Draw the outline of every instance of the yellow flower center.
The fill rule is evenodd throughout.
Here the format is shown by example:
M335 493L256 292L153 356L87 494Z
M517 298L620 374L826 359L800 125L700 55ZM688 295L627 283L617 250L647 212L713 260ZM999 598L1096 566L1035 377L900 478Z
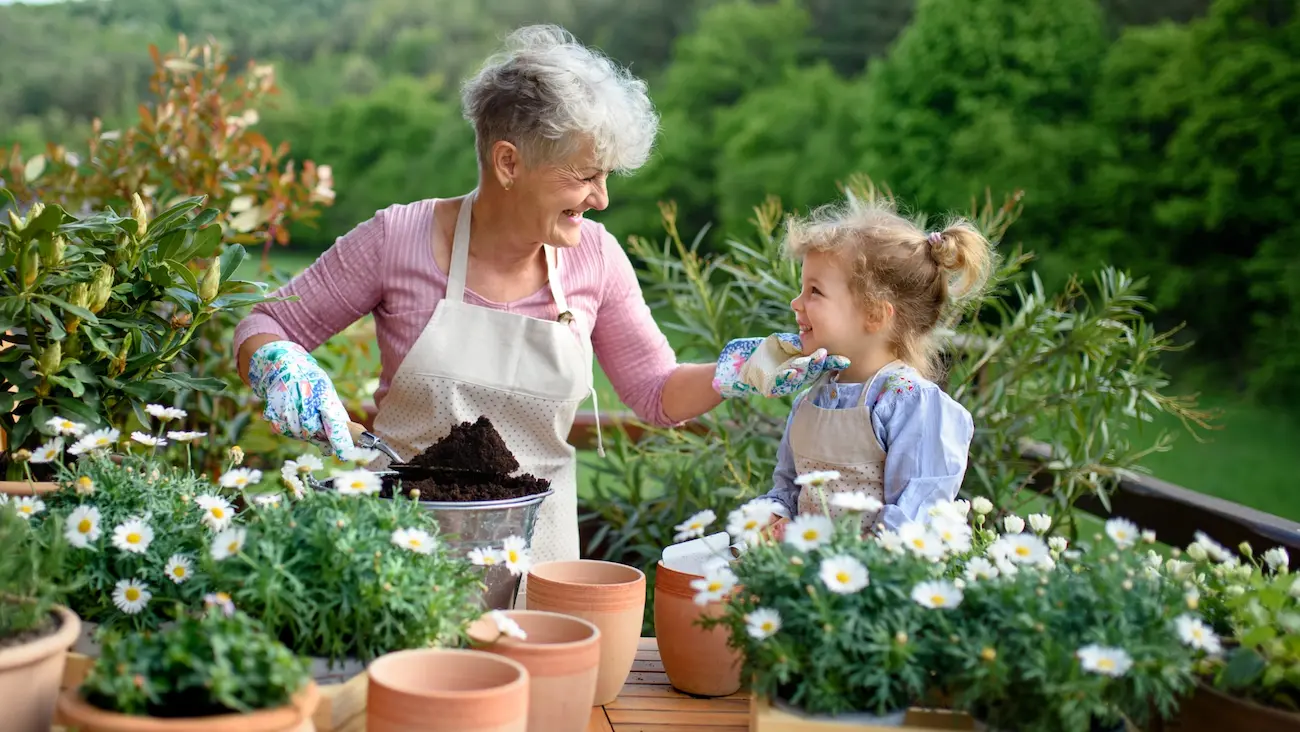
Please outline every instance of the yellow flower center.
M88 534L93 528L93 523L89 518L84 518L78 523L77 528L78 532L82 534Z
M416 537L411 537L408 541L409 545L414 548L419 548L422 544L421 540Z
M919 537L912 540L913 546L918 549L925 549L925 540Z
M350 487L354 490L358 490L359 491L364 489L364 483L359 480L352 482Z
M496 561L494 557L490 556L485 556L483 559L483 563L486 565L495 565Z
M842 570L836 573L835 578L839 583L843 584L847 584L851 580L848 572Z
M513 563L519 561L519 556L517 551L513 550L509 550L506 555L507 561Z
M219 506L213 506L210 510L212 516L217 519L221 519L224 518L224 510Z
M128 587L123 594L128 602L136 602L140 597L140 591L134 587Z
M1027 557L1030 553L1030 549L1026 546L1017 546L1014 550L1017 556L1023 557Z
M722 582L716 581L711 581L708 585L708 592L716 592L720 591L722 587Z
M173 572L174 576L178 577L184 577L186 573L186 568L182 565L178 565L174 567Z
M216 593L216 597L219 602L226 603L231 601L230 594L223 592Z
M1117 530L1115 533L1115 538L1118 540L1128 540L1129 536L1128 532L1123 530Z
M943 595L935 594L931 596L930 601L932 605L939 606L945 604L945 599Z
M59 423L59 428L62 430L70 430L73 428L73 424L69 421L65 420Z
M247 482L247 478L242 476L238 476L240 477L236 477L234 481L236 485L240 487L244 486Z
M33 514L33 507L29 505L23 505L19 507L19 512L26 514Z
M140 534L135 532L131 532L126 535L126 542L129 544L139 544L142 538Z
M1115 666L1115 662L1109 658L1099 658L1096 665L1099 669L1108 671L1110 670L1114 670Z
M89 477L83 476L78 478L77 482L77 486L82 489L86 489L93 486L93 482Z
M765 632L772 632L774 628L774 624L770 621L766 621L761 624L761 629Z
M755 519L750 519L745 523L744 527L746 531L751 531L757 528L759 522Z
M229 542L231 543L228 546L228 551L232 553L238 552L240 548L240 544L237 540Z
M1198 641L1203 640L1203 631L1199 628L1193 628L1191 632L1192 638Z
M803 532L802 537L805 541L815 541L818 537L817 531L812 529L808 529Z

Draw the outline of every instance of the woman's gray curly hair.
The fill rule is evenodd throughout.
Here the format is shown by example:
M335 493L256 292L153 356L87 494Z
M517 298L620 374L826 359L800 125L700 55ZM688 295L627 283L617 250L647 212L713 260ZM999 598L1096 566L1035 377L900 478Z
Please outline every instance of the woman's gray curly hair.
M527 165L552 163L565 159L589 143L593 146L598 167L609 171L630 172L642 166L648 158L657 133L659 119L648 96L644 82L599 52L580 44L570 33L555 25L537 25L520 28L507 37L503 51L490 57L476 74L465 82L462 88L463 115L474 125L480 162L487 160L494 143L505 140L519 147Z

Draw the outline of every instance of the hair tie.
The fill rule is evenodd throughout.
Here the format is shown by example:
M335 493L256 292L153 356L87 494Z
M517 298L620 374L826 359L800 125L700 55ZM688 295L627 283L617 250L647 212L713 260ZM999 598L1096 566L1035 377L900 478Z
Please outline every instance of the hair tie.
M943 236L942 232L936 232L932 232L927 235L928 242L932 245L937 245L941 243Z

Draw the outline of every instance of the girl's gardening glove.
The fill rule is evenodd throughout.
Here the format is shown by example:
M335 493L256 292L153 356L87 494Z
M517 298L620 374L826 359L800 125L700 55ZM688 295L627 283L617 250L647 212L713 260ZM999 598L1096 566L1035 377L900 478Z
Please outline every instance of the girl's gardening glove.
M350 419L329 377L314 358L300 345L291 341L279 340L262 345L252 356L249 369L250 382L254 392L265 404L263 415L276 433L287 435L316 444L326 455L337 454L354 446L348 426Z
M812 355L802 356L800 340L797 334L779 333L763 338L734 339L725 346L717 362L713 387L725 398L758 394L769 397L780 397L790 395L809 385L826 370L837 371L847 368L850 364L849 358L830 355L824 349L817 349Z

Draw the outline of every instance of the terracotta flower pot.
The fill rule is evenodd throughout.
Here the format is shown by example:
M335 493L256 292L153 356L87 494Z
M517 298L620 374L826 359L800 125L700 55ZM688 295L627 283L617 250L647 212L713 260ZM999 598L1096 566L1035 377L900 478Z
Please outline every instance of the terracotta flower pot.
M657 567L653 610L656 636L665 671L672 685L683 692L699 696L726 696L739 691L742 661L741 653L728 647L731 632L722 626L706 630L696 623L703 617L720 617L724 611L723 603L715 601L701 607L694 602L695 592L689 584L700 576L676 571L659 562Z
M476 648L515 660L528 669L530 692L527 732L570 732L583 729L588 721L594 701L600 660L600 631L596 626L579 618L548 612L520 610L503 612L505 616L516 622L525 633L526 639L518 640L502 636L491 619L484 617L471 626L468 634Z
M594 702L598 706L613 702L622 689L635 659L644 613L646 589L645 575L636 568L615 563L592 560L576 560L544 563L534 566L528 575L527 590L527 605L529 609L553 612L579 617L598 627L601 633L599 674Z
M1176 718L1164 726L1170 732L1206 732L1232 729L1249 730L1253 732L1300 732L1300 714L1277 708L1267 707L1251 701L1226 694L1201 681L1191 697L1184 701Z
M56 607L54 611L58 618L59 626L53 633L20 645L0 648L0 699L5 700L3 716L5 728L19 730L48 730L51 724L62 679L67 650L76 640L80 627L79 617L65 607Z
M529 701L529 674L522 665L506 657L472 650L416 649L385 654L369 665L366 732L526 732Z
M145 717L102 710L87 703L76 690L68 689L59 697L59 711L67 727L76 729L80 732L315 732L312 716L319 701L319 690L312 681L293 697L293 704L246 714L231 714L201 717Z
M16 496L25 496L40 495L53 492L58 490L58 484L53 482L31 481L22 480L20 481L0 481L0 493Z

